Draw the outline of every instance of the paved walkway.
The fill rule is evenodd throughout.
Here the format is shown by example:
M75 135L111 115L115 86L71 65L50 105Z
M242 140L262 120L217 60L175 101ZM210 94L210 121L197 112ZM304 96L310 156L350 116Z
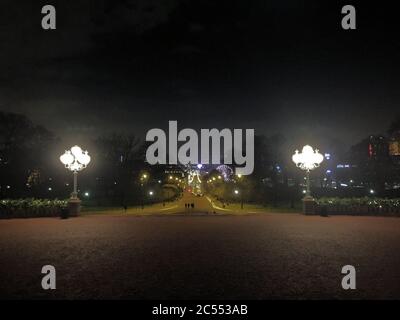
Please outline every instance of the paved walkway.
M64 220L48 218L0 220L0 298L97 298L214 299L259 299L282 298L287 299L328 298L356 299L361 298L400 298L400 218L356 217L347 216L327 218L294 214L266 214L259 216L216 216L212 215L150 216L121 216L93 215ZM355 265L357 272L357 291L344 291L341 287L341 267L348 264ZM47 264L55 265L57 272L57 289L53 291L41 290L41 267Z

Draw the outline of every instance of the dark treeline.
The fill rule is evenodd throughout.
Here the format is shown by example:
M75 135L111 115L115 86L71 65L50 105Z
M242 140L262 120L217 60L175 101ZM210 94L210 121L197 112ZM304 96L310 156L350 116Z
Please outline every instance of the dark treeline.
M36 197L41 198L67 198L71 192L72 184L72 176L70 171L64 169L59 157L64 151L72 146L66 145L57 137L45 128L34 124L24 115L0 112L0 198ZM136 203L141 201L143 185L140 181L140 173L149 170L144 160L145 152L145 147L142 141L133 135L113 134L95 137L90 144L89 150L92 160L89 166L78 175L78 185L81 197L87 195L86 203L93 199L97 199L92 204L97 205ZM147 187L152 187L153 179L160 175L160 168L152 168L154 178L148 182ZM157 184L153 188L160 188ZM160 195L161 191L154 194Z
M0 112L0 198L36 197L41 198L67 198L72 189L72 174L62 167L59 157L69 146L65 145L61 139L42 126L36 125L25 116L19 114ZM93 161L79 176L78 183L81 197L88 203L95 205L120 205L164 200L177 194L174 190L165 190L169 175L165 166L149 166L145 160L146 143L134 135L113 133L94 137L88 149ZM320 168L311 174L313 191L317 196L326 195L353 196L368 195L368 190L374 190L374 195L388 195L389 188L395 197L400 179L399 155L395 156L389 151L392 142L400 138L400 118L393 122L386 136L378 135L368 137L345 152L340 151L340 145L333 143L329 146L330 158L323 162ZM226 201L240 200L233 190L240 187L240 199L273 205L284 203L292 205L301 198L304 187L304 173L292 164L291 156L294 151L283 135L267 136L255 136L255 169L252 175L209 184L204 183L205 190ZM220 172L212 171L204 177L203 182L218 176ZM342 165L350 170L338 170ZM152 196L148 197L151 189Z

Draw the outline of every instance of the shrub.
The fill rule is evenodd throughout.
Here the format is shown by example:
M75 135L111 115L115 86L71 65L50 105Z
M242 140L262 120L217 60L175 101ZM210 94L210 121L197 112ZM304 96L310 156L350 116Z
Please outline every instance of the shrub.
M33 217L43 217L56 216L60 215L61 209L66 207L68 200L51 199L41 199L28 198L24 199L6 199L0 200L0 218L10 218Z
M371 214L375 214L375 213L380 215L389 213L392 214L396 213L396 216L400 211L400 199L398 198L393 199L381 198L371 198L367 197L357 198L349 198L327 197L322 197L316 200L319 207L326 207L330 213L344 212L339 208L346 210L344 211L350 214L358 214L367 212Z

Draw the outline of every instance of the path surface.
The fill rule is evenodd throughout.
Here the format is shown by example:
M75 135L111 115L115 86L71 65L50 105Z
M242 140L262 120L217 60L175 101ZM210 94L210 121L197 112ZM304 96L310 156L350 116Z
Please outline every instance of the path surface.
M204 196L197 196L188 192L184 192L181 198L173 202L157 203L151 205L147 204L143 208L139 206L134 207L130 207L125 211L123 207L108 208L101 208L98 211L96 208L92 209L89 207L84 209L84 215L99 214L104 214L117 216L126 215L164 215L173 214L196 215L203 215L215 213L226 213L229 211L212 204L211 198ZM191 206L185 206L186 203Z
M400 218L355 217L347 216L326 218L305 216L296 214L266 214L259 216L216 216L212 215L162 216L116 216L98 215L86 216L65 220L50 218L0 220L0 298L23 298L116 299L120 298L139 299L237 299L270 299L343 298L347 299L370 298L400 298ZM47 264L55 265L57 272L57 290L44 292L41 287L41 267ZM357 290L345 291L341 289L341 267L349 263L357 268Z
M208 214L213 213L215 210L212 205L211 203L206 196L197 196L191 193L185 192L184 191L182 198L179 200L178 205L182 212L185 212L189 214L194 214L192 213L199 214L199 213ZM189 205L193 204L194 205L193 209L191 206L188 208L185 207L185 204L189 204Z

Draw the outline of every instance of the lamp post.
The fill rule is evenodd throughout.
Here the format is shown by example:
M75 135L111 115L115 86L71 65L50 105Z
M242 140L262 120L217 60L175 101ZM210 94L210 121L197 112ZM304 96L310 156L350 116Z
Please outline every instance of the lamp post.
M243 185L243 176L241 174L237 174L237 178L236 181L241 189L242 190L244 190ZM243 209L243 200L244 202L243 196L243 192L240 192L241 205L241 209ZM236 189L235 192L236 194Z
M152 202L153 204L154 191L150 190L148 193L149 199L151 204Z
M301 154L297 149L292 157L293 162L301 169L306 171L306 193L303 199L303 212L306 214L311 214L315 213L315 199L311 196L310 187L310 171L318 167L322 162L324 158L322 154L319 153L317 148L314 152L312 147L308 145L303 147Z
M237 188L236 190L235 188L234 193L236 196L239 195L240 195L241 209L243 209L243 195Z
M140 177L141 195L141 208L144 209L145 195L144 184L148 181L149 175L146 173L142 173Z
M77 178L78 172L86 168L92 158L88 155L88 151L83 151L79 146L75 145L70 150L66 150L65 153L60 156L60 160L64 165L68 169L72 171L74 179L73 191L69 200L68 207L69 205L69 213L72 215L77 215L80 210L80 201L78 197L77 184Z

